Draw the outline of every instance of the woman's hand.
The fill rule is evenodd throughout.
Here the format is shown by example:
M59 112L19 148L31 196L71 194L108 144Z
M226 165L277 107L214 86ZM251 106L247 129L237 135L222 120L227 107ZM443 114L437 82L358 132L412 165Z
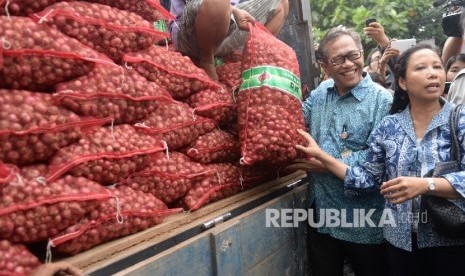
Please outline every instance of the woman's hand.
M416 177L398 177L383 183L381 187L381 194L393 204L399 204L416 197L422 194L426 194L428 191L425 179Z
M255 20L253 16L248 13L247 11L243 10L233 7L232 10L232 14L233 14L236 21L237 26L238 24L239 29L246 31L249 31L249 28L248 23L252 23L253 25L255 24Z

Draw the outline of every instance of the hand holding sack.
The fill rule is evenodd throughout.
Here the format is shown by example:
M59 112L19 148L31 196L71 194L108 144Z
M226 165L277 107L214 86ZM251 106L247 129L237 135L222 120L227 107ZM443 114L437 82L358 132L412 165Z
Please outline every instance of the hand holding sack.
M263 28L252 27L243 53L242 68L243 80L237 100L239 138L241 145L242 163L248 165L259 163L285 163L299 157L301 153L296 150L295 144L305 145L305 140L297 133L297 129L306 129L301 106L302 97L301 92L299 67L295 53L291 48L276 38Z

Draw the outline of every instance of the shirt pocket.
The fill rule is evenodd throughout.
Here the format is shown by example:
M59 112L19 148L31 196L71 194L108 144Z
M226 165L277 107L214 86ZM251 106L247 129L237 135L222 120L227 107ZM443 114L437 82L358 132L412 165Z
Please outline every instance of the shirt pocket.
M356 150L361 150L367 148L367 141L370 134L372 130L373 124L372 122L353 121L348 123L347 124L347 131L346 146L351 149Z

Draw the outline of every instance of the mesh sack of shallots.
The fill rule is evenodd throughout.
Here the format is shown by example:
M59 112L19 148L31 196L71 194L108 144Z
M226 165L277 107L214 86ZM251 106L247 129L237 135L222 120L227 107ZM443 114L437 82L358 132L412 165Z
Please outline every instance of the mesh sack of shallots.
M241 144L242 163L248 165L259 163L286 163L302 155L295 147L296 144L305 145L304 139L298 134L297 129L306 129L301 106L302 97L301 93L299 65L294 50L275 37L264 28L265 27L252 27L244 49L242 62L243 80L237 99L239 139Z
M54 155L59 149L77 141L86 134L94 130L107 122L111 121L111 118L96 119L90 118L82 118L65 108L52 105L52 98L51 94L28 92L30 91L10 90L0 89L0 160L19 165L27 165L42 161L46 161Z
M229 132L218 129L215 129L200 136L189 144L184 150L191 159L201 163L211 163L234 162L240 161L240 144L236 136Z
M241 62L242 60L242 51L238 50L234 50L229 53L221 57L223 63L230 63Z
M2 192L2 188L7 184L15 179L15 177L19 174L19 170L18 167L12 164L6 164L1 161L0 162L0 193Z
M135 233L161 223L166 216L176 213L181 212L182 208L168 209L166 205L152 194L134 190L126 186L109 187L114 197L98 206L95 209L74 225L69 227L51 239L51 246L56 248L57 251L73 255L102 243Z
M198 209L208 203L220 200L240 192L246 188L243 184L240 168L234 165L226 163L219 164L211 164L207 167L215 172L211 177L207 177L197 182L192 189L191 188L183 199L183 203L189 210L193 211Z
M237 109L236 104L234 101L233 93L232 89L226 86L222 85L221 89L215 88L209 88L195 93L187 98L185 102L190 106L195 109L195 113L201 116L209 118L214 120L220 125L224 125L229 123L233 121L237 118Z
M155 139L149 135L135 130L132 126L124 124L115 126L102 127L71 145L60 149L50 162L50 172L47 176L47 180L51 181L67 172L76 176L82 176L95 181L103 185L111 185L119 182L133 173L142 170L147 164L150 159L150 154L156 152L166 150L166 143Z
M77 2L59 2L38 13L31 15L31 18L39 24L45 24L59 30L65 34L78 40L82 43L106 55L119 64L122 57L125 53L143 50L149 47L155 43L168 37L168 33L158 31L151 23L145 20L137 14L97 3Z
M141 131L149 134L158 140L162 140L166 142L170 150L174 150L182 147L188 144L199 136L214 129L216 123L214 120L194 114L194 110L184 103L180 102L173 102L159 107L156 111L151 114L141 122L135 125L135 128Z
M30 18L22 17L10 17L0 16L0 37L2 37L2 48L3 64L0 68L0 88L17 89L23 89L33 91L41 91L48 92L52 91L55 84L75 78L86 74L92 70L93 66L97 63L103 63L111 61L109 58L82 44L78 41L54 29L44 25L35 24Z
M94 69L88 74L79 78L63 83L57 85L53 100L59 105L66 107L80 115L99 118L106 117L113 117L115 124L134 123L145 118L160 105L173 100L168 92L153 82L150 82L136 72L119 66L100 65L96 65Z
M240 171L242 178L244 188L251 188L267 182L272 180L277 179L282 176L280 171L280 167L270 166L265 165L261 164L249 166L240 166Z
M159 0L89 0L85 2L91 2L98 3L114 7L119 9L133 12L142 16L145 20L152 21L174 19L174 17L161 5ZM62 0L39 0L41 1L33 0L0 0L0 15L26 16L40 11L58 2L62 2ZM68 2L72 2L70 0L66 0Z
M162 20L167 20L174 19L174 16L162 6L159 0L89 0L86 2L93 2L102 4L110 6L117 8L121 10L125 10L133 12L139 15L146 20L152 22Z
M179 152L171 152L167 154L163 152L159 152L152 155L148 165L142 171L134 173L120 183L120 184L129 186L134 189L149 193L154 195L165 203L170 204L183 197L196 181L212 174L214 172L201 164L191 161L189 157Z
M39 0L41 1L33 0L0 0L0 15L25 16L42 10L48 6L52 5L57 2L62 0Z
M223 65L216 68L217 73L219 82L228 86L234 89L238 88L241 84L242 80L241 75L242 77L242 72L241 61L236 62L224 63Z
M0 197L0 238L7 239L14 242L29 243L45 240L75 223L88 212L92 211L96 206L109 199L113 195L105 188L98 183L85 178L66 175L50 182L45 181L44 177L48 169L46 165L34 165L21 168L19 173L3 187Z
M34 270L40 266L40 262L37 257L30 252L24 245L11 243L10 241L6 240L0 240L0 276L26 276L31 274Z
M150 81L152 81L163 87L176 99L183 99L196 92L212 87L220 88L219 84L211 79L203 70L199 68L186 56L184 56L178 52L172 52L160 46L153 46L145 50L127 54L122 58L139 73Z

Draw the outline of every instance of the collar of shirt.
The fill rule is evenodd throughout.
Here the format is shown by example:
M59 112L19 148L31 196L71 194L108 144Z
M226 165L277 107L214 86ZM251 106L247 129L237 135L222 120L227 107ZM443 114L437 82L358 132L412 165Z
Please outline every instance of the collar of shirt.
M372 92L371 90L373 81L372 80L369 74L366 74L366 72L363 72L362 77L363 75L363 79L354 87L347 92L343 97L348 97L348 95L353 95L358 101L362 101L367 94ZM335 85L334 80L332 80L332 83L327 89L328 92L338 93L337 88Z
M440 112L434 116L425 133L425 135L430 131L442 125L447 125L449 122L450 115L454 105L440 98L441 103L443 106ZM414 132L413 121L410 111L410 104L406 109L399 113L395 115L398 119L400 125L408 135L412 141L416 141L416 136Z

